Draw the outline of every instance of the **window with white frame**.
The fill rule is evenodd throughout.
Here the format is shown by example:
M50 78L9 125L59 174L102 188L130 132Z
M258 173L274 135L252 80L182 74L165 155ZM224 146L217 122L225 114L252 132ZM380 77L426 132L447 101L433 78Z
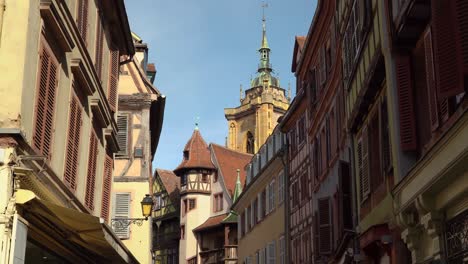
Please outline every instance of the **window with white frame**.
M284 236L281 236L279 240L279 258L280 264L286 264L285 251L285 241Z
M278 178L278 204L281 204L284 200L285 193L284 190L285 182L284 171L280 171Z
M275 245L275 241L272 241L272 242L268 244L267 251L267 264L275 264L276 259L275 261L276 254Z
M275 179L273 179L270 183L268 187L268 213L272 212L275 208Z

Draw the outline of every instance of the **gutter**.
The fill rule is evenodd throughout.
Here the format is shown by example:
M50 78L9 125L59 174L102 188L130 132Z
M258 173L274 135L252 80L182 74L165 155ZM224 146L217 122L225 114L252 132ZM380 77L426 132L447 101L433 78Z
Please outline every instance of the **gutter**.
M0 47L1 45L1 39L2 35L3 21L4 14L6 7L5 0L0 0Z

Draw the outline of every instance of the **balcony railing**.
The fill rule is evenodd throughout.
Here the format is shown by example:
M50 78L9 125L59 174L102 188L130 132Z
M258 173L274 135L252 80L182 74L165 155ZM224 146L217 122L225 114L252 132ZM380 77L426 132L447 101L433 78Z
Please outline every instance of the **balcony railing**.
M237 260L238 258L238 246L236 245L226 245L225 248L225 260Z

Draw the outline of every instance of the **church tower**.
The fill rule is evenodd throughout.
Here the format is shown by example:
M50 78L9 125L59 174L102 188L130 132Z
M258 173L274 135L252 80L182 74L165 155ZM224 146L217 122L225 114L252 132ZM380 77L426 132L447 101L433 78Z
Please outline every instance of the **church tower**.
M250 86L245 92L245 96L242 99L242 86L240 93L240 106L233 108L225 108L224 112L228 123L228 130L227 147L231 149L252 154L256 152L259 148L266 140L277 124L278 118L284 114L289 107L290 95L286 97L286 91L280 85L279 79L273 75L274 71L270 62L270 50L267 39L266 33L265 16L263 16L262 23L263 28L261 46L259 50L260 60L256 77L251 81Z

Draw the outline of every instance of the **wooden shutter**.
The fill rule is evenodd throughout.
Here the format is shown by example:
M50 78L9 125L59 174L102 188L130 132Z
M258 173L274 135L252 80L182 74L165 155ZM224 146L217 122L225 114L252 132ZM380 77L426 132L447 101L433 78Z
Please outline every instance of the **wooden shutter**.
M124 155L122 156L128 155L128 116L126 115L119 115L117 118L117 126L118 130L117 135L117 139L120 150L118 151L117 155Z
M110 53L110 62L109 73L110 71L108 90L108 101L110 105L112 111L116 111L117 104L118 90L119 67L119 51L117 50L112 50Z
M99 13L98 12L97 19L96 37L95 50L95 66L96 72L100 80L102 81L103 51L103 47L104 33L102 20Z
M130 204L131 198L130 193L117 193L116 192L115 197L114 218L129 218L130 214ZM127 226L123 227L117 226L112 226L114 227L114 231L118 237L123 238L128 238L129 236L129 227ZM182 236L183 232L181 232Z
M330 198L329 197L318 200L319 218L319 254L330 254L332 250L332 230L331 219Z
M370 188L369 167L368 144L367 128L365 127L362 131L361 137L359 139L357 144L358 168L360 183L361 202L366 199L370 192Z
M85 201L85 205L92 211L94 210L94 196L96 176L97 159L98 151L98 139L94 130L92 130L91 133L89 148L88 165L88 169L86 185Z
M101 217L107 221L108 221L109 215L110 200L111 190L112 180L113 164L113 160L111 155L110 154L106 154L104 167L103 186L102 198L101 213Z
M35 150L50 160L51 156L52 138L54 127L55 101L58 82L59 65L47 43L42 39L39 58L38 84L36 94L35 119L32 139L33 147Z
M408 55L397 55L395 60L398 95L400 127L400 143L403 151L413 151L417 149L416 128L414 105L414 95L410 56Z
M439 118L438 116L436 91L435 87L436 83L434 72L432 41L431 30L429 29L426 33L424 37L424 41L426 69L426 77L427 89L429 101L429 113L432 131L436 130L439 125Z
M468 75L468 15L467 17L468 11L468 1L464 0L455 0L455 15L457 23L457 40L460 42L462 55L461 55L463 66L463 72L465 76Z
M88 20L88 13L89 1L87 0L79 0L77 8L78 8L77 17L77 26L80 34L82 38L85 43L87 42Z
M319 229L320 231L319 224L319 218L317 210L314 214L313 221L313 225L314 231L313 229L314 245L314 254L317 258L319 256L320 248L320 240Z
M338 170L339 178L339 187L341 194L341 200L340 204L342 224L342 228L344 229L353 230L353 222L352 218L353 214L352 207L352 181L350 173L350 166L348 162L340 161Z
M82 107L79 100L74 93L71 97L69 118L68 133L68 140L67 144L65 161L64 180L65 184L71 189L75 191L77 186L76 179L78 171L79 163L79 150L81 134L82 120ZM77 87L72 87L74 91ZM75 83L72 85L75 86Z
M432 12L432 18L434 38L434 61L437 85L437 97L441 100L458 94L464 91L463 84L463 65L460 41L456 25L457 19L456 1L448 0L433 0L431 8ZM460 16L462 20L467 20L465 12ZM466 3L458 5L461 7L465 6L466 11L468 8ZM459 3L463 2L458 0ZM464 26L466 29L468 26ZM466 42L468 40L462 40Z
M438 111L439 121L443 123L448 120L448 119L450 115L449 108L449 104L448 99L444 99L438 102Z

